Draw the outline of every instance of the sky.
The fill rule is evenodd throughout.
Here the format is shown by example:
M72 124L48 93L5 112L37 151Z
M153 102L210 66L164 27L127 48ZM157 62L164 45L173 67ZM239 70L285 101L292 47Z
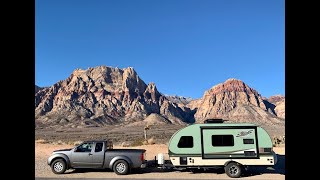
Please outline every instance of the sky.
M264 97L285 93L285 39L284 0L143 0L36 0L35 9L35 84L41 87L46 87L66 78L77 68L85 69L102 65L122 68L133 67L140 77L147 84L153 81L160 93L196 98L202 97L205 91L217 84L222 83L230 78L240 79L251 87L255 89Z

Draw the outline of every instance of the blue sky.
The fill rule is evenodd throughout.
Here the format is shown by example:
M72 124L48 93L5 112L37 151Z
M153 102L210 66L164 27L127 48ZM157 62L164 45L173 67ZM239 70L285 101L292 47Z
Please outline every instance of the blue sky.
M145 83L154 82L160 92L196 98L202 97L204 92L213 86L230 78L236 78L242 80L251 87L257 90L263 97L279 94L285 95L285 77L284 0L142 0L36 0L35 15L35 84L42 87L52 85L60 80L64 80L77 68L85 69L102 65L124 68L130 66L134 68Z

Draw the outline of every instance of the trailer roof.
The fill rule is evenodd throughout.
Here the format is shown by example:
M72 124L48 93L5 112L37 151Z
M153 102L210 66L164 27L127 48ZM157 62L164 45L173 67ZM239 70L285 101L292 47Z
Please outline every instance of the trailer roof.
M205 123L201 124L191 124L194 126L257 126L259 125L248 123Z

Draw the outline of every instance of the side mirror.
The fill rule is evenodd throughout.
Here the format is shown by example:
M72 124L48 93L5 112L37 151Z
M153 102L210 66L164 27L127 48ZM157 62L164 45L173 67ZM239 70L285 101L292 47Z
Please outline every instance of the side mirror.
M77 152L77 148L76 146L73 150L73 152Z

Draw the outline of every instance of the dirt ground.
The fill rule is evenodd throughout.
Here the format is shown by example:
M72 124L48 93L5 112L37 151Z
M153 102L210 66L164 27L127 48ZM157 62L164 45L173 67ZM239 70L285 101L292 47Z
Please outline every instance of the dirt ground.
M131 178L170 179L177 179L181 178L186 179L230 179L225 173L216 170L212 170L197 172L195 173L187 171L166 171L158 169L145 169L139 172L132 172L132 174L121 176L117 175L110 170L67 170L65 174L59 175L54 174L51 170L47 163L47 159L54 150L69 148L73 147L73 145L61 145L45 144L35 143L35 177L47 177L63 179L64 178L112 178L116 179L121 178ZM285 179L285 146L281 147L274 147L274 151L278 154L278 163L272 168L252 168L240 179ZM159 153L167 153L167 147L167 144L155 144L153 145L147 145L132 147L119 147L115 146L114 148L127 148L146 149L147 153L146 160L152 160ZM167 154L166 155L166 159L168 159Z
M96 140L102 140L106 139L111 140L116 144L126 143L129 144L137 144L138 141L142 142L144 139L144 126L133 126L135 127L127 126L117 125L113 126L109 126L90 128L72 128L74 129L66 128L57 128L35 129L35 140L41 139L45 140L49 142L54 142L61 141L66 143L71 142L77 141ZM151 126L147 133L148 137L156 139L156 144L166 144L174 133L185 126L177 125L163 125L159 126ZM271 137L276 136L282 136L285 134L284 127L264 127Z

